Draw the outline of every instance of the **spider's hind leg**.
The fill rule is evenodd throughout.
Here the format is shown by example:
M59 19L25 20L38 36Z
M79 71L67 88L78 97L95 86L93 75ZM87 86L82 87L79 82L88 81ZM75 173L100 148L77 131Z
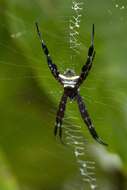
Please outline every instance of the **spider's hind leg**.
M56 121L54 131L55 137L57 134L59 129L59 136L61 140L62 138L62 121L63 119L66 106L67 98L68 96L64 93L61 99L59 106L59 108L57 112Z
M61 83L61 78L60 80L59 74L60 74L57 68L57 65L53 63L52 59L49 52L48 48L44 41L42 37L42 35L39 29L38 23L37 22L35 23L38 36L41 43L41 46L44 53L47 59L47 61L49 68L51 71L51 72L55 78L56 79Z
M89 130L89 131L94 139L99 143L107 146L108 145L104 142L103 141L98 135L93 125L89 115L87 111L86 107L83 101L81 96L78 94L77 96L77 100L79 108L81 115Z
M76 85L77 87L77 88L84 82L87 77L92 67L93 61L95 56L94 41L94 36L95 34L94 23L92 27L91 40L91 44L88 50L88 54L86 62L83 66L81 70L81 73Z

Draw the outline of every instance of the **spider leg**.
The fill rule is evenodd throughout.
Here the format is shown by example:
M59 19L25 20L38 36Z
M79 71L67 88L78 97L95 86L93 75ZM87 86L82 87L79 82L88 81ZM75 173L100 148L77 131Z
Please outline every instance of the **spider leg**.
M81 73L76 85L78 88L86 78L87 77L92 66L93 61L95 56L94 43L94 33L95 35L94 29L94 25L93 23L92 29L91 40L91 44L88 51L88 55L87 60L85 64L85 66L84 64L81 70Z
M65 92L64 93L60 101L59 107L57 113L55 126L54 131L55 137L57 134L59 129L59 136L61 140L62 136L62 122L64 115L64 114L66 107L67 97L68 97Z
M42 38L42 35L39 29L38 23L37 22L35 23L37 31L41 44L43 50L45 55L46 55L47 61L49 68L51 71L54 77L60 82L61 82L61 80L59 76L60 73L59 72L56 65L52 62L51 55L50 57L49 51L47 47Z
M102 140L98 135L93 125L89 115L87 111L86 107L83 101L81 96L78 94L77 96L77 100L79 108L81 115L89 130L89 131L95 140L101 144L106 145L106 146L108 145L104 142Z

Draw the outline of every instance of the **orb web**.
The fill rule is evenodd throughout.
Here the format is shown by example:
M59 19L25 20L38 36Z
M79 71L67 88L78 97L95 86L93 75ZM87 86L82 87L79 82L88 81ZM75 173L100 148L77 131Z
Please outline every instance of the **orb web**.
M107 136L109 135L109 139L107 137L107 141L115 137L112 135L116 133L116 129L119 128L126 132L125 127L126 126L124 122L126 117L126 89L123 84L126 78L123 78L125 69L122 70L123 66L124 59L119 59L121 52L124 52L125 48L121 47L120 44L125 42L123 30L116 32L117 27L119 27L120 22L125 24L127 19L124 14L127 8L126 2L118 1L119 0L114 0L108 4L109 9L106 10L106 6L101 6L98 11L99 13L98 19L104 11L108 19L107 23L112 23L116 27L112 27L106 25L104 21L101 25L98 21L96 36L98 39L99 44L102 44L106 51L99 55L99 51L103 51L101 47L97 46L97 54L96 61L99 57L103 56L102 63L99 59L96 65L99 69L95 70L91 73L94 78L89 78L88 84L81 87L85 89L84 94L88 106L99 107L100 112L94 121L96 122L96 126L100 126L100 129L104 130L102 134L107 133ZM50 85L47 81L51 73L45 74L47 70L42 66L47 63L42 61L43 57L42 57L39 44L36 40L37 37L34 28L34 24L33 20L31 24L21 17L8 10L6 10L6 16L9 20L9 24L14 23L18 28L10 28L12 29L8 35L8 39L11 38L11 42L17 43L21 41L25 41L29 45L29 38L33 42L34 46L38 47L38 52L37 56L33 55L32 53L23 51L10 43L10 41L3 39L0 43L1 51L5 50L6 54L6 57L1 56L0 61L1 67L6 67L7 65L9 69L17 72L10 73L5 71L5 73L1 71L0 81L6 86L7 80L12 86L15 81L19 81L22 79L27 81L29 79L37 81L41 85L42 81L44 80L46 92L54 101L57 105L63 90L54 88L54 80L50 81ZM79 34L80 26L82 26L81 20L84 3L84 1L73 1L69 8L73 13L69 19L67 18L69 33L67 30L69 37L68 41L70 50L72 50L70 55L70 67L76 67L73 61L75 59L75 55L79 53L80 44L79 38ZM82 161L76 161L79 167L79 170L81 174L82 180L84 177L88 181L83 172L82 168L89 163L85 156L87 155L87 142L88 141L84 140L84 146L81 140L85 139L80 130L81 129L79 125L79 130L77 130L76 125L65 130L67 139L66 140L68 144L73 149L73 153L76 159L82 156ZM49 26L48 30L44 27L40 27L42 32L49 37L49 41L54 38L58 42L64 40L58 35ZM107 117L109 112L109 116L114 117L113 113L119 113L118 122L119 126L116 127L117 123L111 123L111 119ZM97 89L95 85L96 85L100 84L97 88L101 90L104 86L102 96L96 96ZM0 23L1 31L4 27L8 31L8 25L4 21ZM59 68L64 68L65 63L63 59L60 63L56 58ZM11 59L6 59L9 53L14 57L19 57L16 61ZM120 15L118 24L114 23L115 18L118 12ZM23 93L21 90L17 90L16 95L21 97ZM54 113L50 112L51 116L55 117L57 107L53 110ZM118 78L121 83L117 88L115 84ZM43 26L44 20L40 17L39 22ZM65 44L58 44L60 49L64 48ZM50 150L49 152L51 156L55 156L54 152ZM31 69L34 71L33 73L24 71ZM78 12L79 16L76 17L76 11L78 5ZM19 62L20 58L21 57L26 58L21 62ZM115 72L114 72L112 77L111 66ZM91 161L91 167L96 165ZM121 36L120 43L118 43L119 36ZM92 183L91 188L94 188L95 184ZM115 56L113 55L118 55L117 59L114 60ZM73 116L74 111L68 115ZM85 16L87 17L93 14L91 10L91 14ZM110 51L111 52L115 50L116 51L110 55ZM119 139L116 134L116 142ZM110 38L114 39L111 44ZM10 94L7 94L8 97L14 95ZM81 171L80 169L80 165L82 163ZM76 24L72 25L75 20ZM53 126L51 126L50 129L51 131ZM115 48L113 45L114 43L116 46ZM116 49L120 51L117 53ZM52 56L54 52L51 51ZM62 156L57 155L58 158ZM89 6L89 10L92 8ZM107 49L106 45L109 45ZM102 70L104 66L105 70ZM76 3L76 6L73 4ZM55 53L54 59L56 55ZM28 87L28 89L32 87ZM72 133L75 132L76 134ZM77 137L76 139L75 134ZM40 96L41 99L41 93Z
M75 157L76 162L79 169L79 172L81 176L81 180L82 182L80 188L81 190L85 189L87 183L91 190L95 190L97 187L96 177L95 170L95 162L89 158L88 159L87 143L88 143L86 139L82 133L81 128L79 125L67 125L63 127L65 128L64 129L65 143L71 148ZM80 45L81 45L79 38L81 22L82 14L84 3L84 2L77 0L73 1L72 2L72 7L71 5L72 15L69 21L69 48L72 50L70 54L71 63L71 67L73 66L75 69L75 65L73 63L74 58L75 54L79 54ZM73 115L73 113L68 114L71 115Z

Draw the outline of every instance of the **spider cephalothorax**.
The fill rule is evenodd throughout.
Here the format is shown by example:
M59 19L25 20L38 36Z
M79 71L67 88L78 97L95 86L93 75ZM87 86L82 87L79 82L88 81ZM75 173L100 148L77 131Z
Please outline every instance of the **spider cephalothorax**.
M62 122L64 115L65 110L68 97L72 102L72 100L76 100L78 104L79 109L82 117L90 132L94 139L98 141L100 143L104 145L108 145L105 143L104 143L98 135L94 127L87 110L82 98L79 93L79 88L80 86L86 78L87 77L92 66L93 60L95 56L94 43L94 24L92 30L91 43L90 47L89 47L87 60L85 65L82 67L80 75L76 75L74 71L70 69L68 69L63 73L65 74L60 74L58 70L56 65L53 63L47 47L42 38L41 34L39 30L38 24L36 23L37 32L42 46L42 48L46 56L48 65L54 77L62 84L64 88L64 92L60 102L58 111L57 112L55 128L54 132L56 136L59 130L59 135L61 139L62 137Z

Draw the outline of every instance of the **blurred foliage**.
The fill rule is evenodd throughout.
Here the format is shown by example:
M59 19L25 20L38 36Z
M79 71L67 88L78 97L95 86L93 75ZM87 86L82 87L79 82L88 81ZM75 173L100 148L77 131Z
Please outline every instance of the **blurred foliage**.
M3 154L1 150L0 155L0 189L5 190L13 190L11 189L15 190L19 190L19 188L17 184L16 179L12 175L8 167L8 165L6 159Z
M98 181L101 187L100 190L127 189L125 183L127 179L127 109L127 66L126 62L127 36L127 3L122 0L112 0L84 1L84 8L81 25L80 34L80 41L82 42L81 53L74 58L73 63L70 60L67 40L69 33L68 29L69 17L71 14L71 0L24 0L20 1L16 0L0 0L0 115L1 119L0 138L0 146L2 150L0 154L0 190L15 190L19 189L24 190L43 190L67 190L66 185L69 181L73 183L78 172L73 153L54 138L53 131L55 116L59 100L62 93L62 89L52 77L46 63L45 57L42 52L35 28L35 21L38 21L45 40L50 50L53 59L57 64L61 72L72 65L78 73L84 62L90 42L90 35L92 23L95 23L95 28L96 32L95 43L97 53L91 73L87 80L82 86L81 93L84 98L93 121L99 134L109 145L106 155L101 151L91 151L91 155L98 163L97 171ZM89 142L99 147L93 140L89 134L80 116L76 103L67 105L66 117L72 116L70 123L82 126L82 131ZM99 160L99 155L101 155L103 160L104 156L108 158L109 151L113 153L119 157L122 167L118 168L118 176L116 170L110 171L103 168ZM118 184L118 180L122 178L119 184L124 184L121 189ZM106 159L104 165L107 166Z

